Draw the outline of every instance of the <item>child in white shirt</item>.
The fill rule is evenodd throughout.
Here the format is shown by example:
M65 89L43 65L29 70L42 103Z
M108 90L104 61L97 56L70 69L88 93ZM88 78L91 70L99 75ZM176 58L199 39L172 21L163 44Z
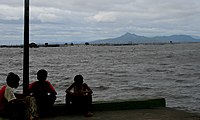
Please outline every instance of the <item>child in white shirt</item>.
M0 115L3 117L7 117L11 119L25 119L21 116L23 116L25 109L25 103L21 102L18 101L14 93L13 89L18 87L19 85L19 83L20 79L18 75L11 72L10 72L7 77L6 80L7 85L4 85L0 90Z

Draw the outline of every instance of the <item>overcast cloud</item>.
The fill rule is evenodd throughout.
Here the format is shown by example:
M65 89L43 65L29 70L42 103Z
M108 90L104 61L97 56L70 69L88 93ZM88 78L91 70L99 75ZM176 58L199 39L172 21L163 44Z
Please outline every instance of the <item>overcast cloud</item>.
M30 42L42 43L49 42L62 42L66 43L74 41L84 41L82 42L119 36L127 32L134 33L138 35L149 36L159 36L177 34L183 34L199 36L200 34L200 0L30 0ZM1 0L0 5L0 44L22 44L23 38L23 10L24 0Z

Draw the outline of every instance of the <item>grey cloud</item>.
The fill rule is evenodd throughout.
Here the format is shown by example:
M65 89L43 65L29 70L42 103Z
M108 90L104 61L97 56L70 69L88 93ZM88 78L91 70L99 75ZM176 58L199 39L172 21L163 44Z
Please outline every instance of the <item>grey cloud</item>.
M71 15L71 12L67 10L63 10L56 8L47 8L37 7L33 6L32 8L31 6L31 20L38 20L45 23L46 22L58 23L64 20L65 20L65 16L67 16Z
M81 40L86 41L109 37L119 36L125 32L129 32L147 36L160 35L182 34L199 35L200 28L198 26L200 25L199 20L200 22L200 1L196 0L34 0L30 1L30 18L31 29L30 33L31 40L36 42L43 41L41 42L50 41L76 41ZM21 39L20 35L24 32L15 32L23 29L22 25L23 21L23 1L15 0L1 0L0 7L0 21L3 30L1 32L0 42L5 39L9 39L16 40ZM7 32L12 30L13 32ZM10 25L14 23L15 25ZM21 29L18 27L21 26Z
M0 4L0 19L3 20L18 20L22 18L23 14L23 9L19 7L15 7L7 5L4 5Z

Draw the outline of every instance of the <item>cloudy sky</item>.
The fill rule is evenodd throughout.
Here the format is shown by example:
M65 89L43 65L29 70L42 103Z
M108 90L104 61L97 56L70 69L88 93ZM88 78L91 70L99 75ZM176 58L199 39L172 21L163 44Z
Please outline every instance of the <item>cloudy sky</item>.
M84 42L93 40L117 37L126 33L127 32L134 33L138 35L146 36L150 37L155 36L160 36L176 34L183 34L200 36L200 0L30 0L30 42L42 43L49 42L62 42L66 43L74 41L82 41ZM0 44L23 44L23 20L24 0L0 0Z

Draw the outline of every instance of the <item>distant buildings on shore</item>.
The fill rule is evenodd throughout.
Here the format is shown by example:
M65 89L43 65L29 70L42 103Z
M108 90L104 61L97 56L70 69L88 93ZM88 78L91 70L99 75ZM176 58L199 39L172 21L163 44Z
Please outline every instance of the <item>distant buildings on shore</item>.
M76 44L72 43L58 44L52 44L46 43L42 44L30 43L29 46L31 48L46 47L63 47L67 46L82 45L90 45L89 42L84 43L86 44ZM8 48L23 48L23 45L0 45L1 48L5 47Z

